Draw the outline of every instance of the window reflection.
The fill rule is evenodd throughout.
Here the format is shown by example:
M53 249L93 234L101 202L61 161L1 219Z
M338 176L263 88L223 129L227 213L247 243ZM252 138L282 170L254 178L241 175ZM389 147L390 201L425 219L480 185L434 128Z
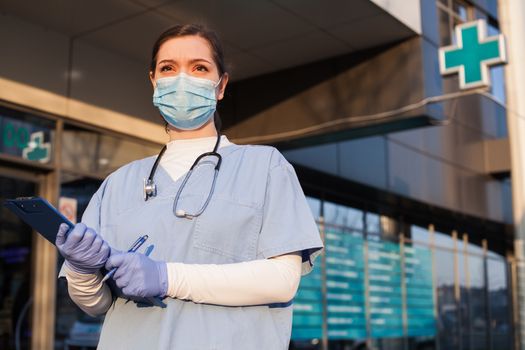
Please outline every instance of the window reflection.
M440 346L444 349L449 349L451 350L458 349L459 339L458 329L459 327L458 306L455 299L454 280L454 257L453 252L436 249L434 254L436 262L439 262L437 270L437 295L438 317L438 325Z
M441 9L439 9L439 23L440 41L440 45L442 46L446 46L451 45L452 41L451 20L449 13Z
M87 315L76 306L70 298L67 291L67 282L64 278L60 278L57 283L55 346L55 349L73 349L77 348L86 349L95 349L97 345L103 320L102 317L94 318ZM101 184L101 180L88 178L64 172L61 179L61 189L60 196L70 198L77 201L77 222L80 222L82 215L86 208L92 196ZM62 267L63 259L59 254L58 269Z
M504 66L498 66L490 68L490 76L491 82L490 93L499 101L504 104L506 101L505 87L505 83ZM491 36L500 34L500 30L496 26L489 22L488 25L488 35Z
M487 320L486 307L485 270L484 259L482 256L474 255L469 255L469 266L471 279L469 307L470 319L470 328L465 329L470 335L473 343L472 346L477 349L480 348L482 349L486 347L486 334Z
M366 213L366 223L367 233L371 234L375 234L379 235L382 231L381 226L381 220L380 215L373 213Z
M452 9L454 13L462 22L466 22L468 19L468 5L462 1L454 0L452 4Z
M413 242L418 243L424 243L429 244L431 243L430 232L426 229L419 226L413 225L411 227L411 238Z
M109 135L104 134L72 125L66 124L63 133L62 158L63 168L73 171L85 172L102 176L106 175L123 165L135 160L158 154L160 147L128 140Z
M324 207L324 212L325 222L330 224L339 226L344 227L348 229L360 230L362 231L364 226L363 223L363 212L359 210L349 207L333 203L325 202Z
M320 216L321 212L321 200L316 198L307 196L306 199L309 206L311 210L315 220L318 220Z
M322 319L328 330L328 350L344 350L364 346L368 340L373 349L443 349L452 350L475 349L488 349L490 340L494 349L508 349L512 343L511 304L508 267L504 257L469 242L469 233L460 234L455 241L453 232L441 232L414 225L409 226L408 236L402 251L401 242L391 238L398 237L402 228L406 226L393 218L329 202L322 202L310 197L309 203L314 213L322 206L327 225L325 229L325 250L328 272L323 280L322 270L303 281L297 297L306 298L313 297L322 298L322 285L326 282L328 293L328 320ZM312 316L311 330L305 329L305 313L300 311L294 319L293 335L290 349L319 349L322 342L320 328L319 312ZM329 305L335 305L332 299L336 297L337 307L346 312L357 312L346 316L335 312ZM402 323L402 314L406 315L406 329ZM358 313L368 309L368 316ZM352 318L354 324L344 322ZM404 281L405 295L401 292ZM408 332L405 340L404 329ZM471 236L484 234L477 232Z
M490 325L492 333L493 348L498 349L511 348L511 315L508 276L508 267L506 261L502 258L491 257L487 260L487 264L489 273L488 284L489 299Z
M4 206L0 206L0 349L10 350L18 348L29 349L31 341L31 316L32 310L31 285L32 275L31 271L32 251L32 229L24 223ZM9 198L15 198L21 196L33 196L37 190L35 183L10 177L0 176L0 203Z

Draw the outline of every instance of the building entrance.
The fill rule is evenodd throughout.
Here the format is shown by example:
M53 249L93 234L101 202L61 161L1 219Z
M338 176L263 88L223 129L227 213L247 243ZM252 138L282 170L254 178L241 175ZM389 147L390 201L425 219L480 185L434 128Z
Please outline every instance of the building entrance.
M32 300L31 293L32 229L5 208L0 205L0 349L30 349L31 335L31 318ZM0 168L0 203L9 198L14 198L22 196L34 196L38 190L38 184L35 180L31 180L31 175L21 172Z

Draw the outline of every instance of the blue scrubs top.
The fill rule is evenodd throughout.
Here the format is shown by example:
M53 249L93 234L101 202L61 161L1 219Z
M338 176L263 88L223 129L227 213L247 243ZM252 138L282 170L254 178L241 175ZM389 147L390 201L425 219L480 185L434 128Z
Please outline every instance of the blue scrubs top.
M174 216L173 210L174 198L183 178L174 181L160 166L154 176L158 188L157 196L143 201L143 179L147 177L155 159L150 157L127 164L110 175L92 198L83 216L83 222L101 234L114 249L125 250L141 235L146 234L150 237L140 251L153 244L152 259L163 261L196 264L226 264L268 258L301 250L303 257L303 274L311 271L313 259L321 252L322 244L318 229L293 168L275 148L266 146L243 146L234 144L218 149L223 158L212 200L202 215L191 220ZM106 314L98 349L120 349L233 350L288 349L292 319L292 304L234 307L227 307L166 298L167 308L143 305L118 297ZM190 213L196 213L206 200L213 178L216 157L207 157L195 169L180 198L178 208Z

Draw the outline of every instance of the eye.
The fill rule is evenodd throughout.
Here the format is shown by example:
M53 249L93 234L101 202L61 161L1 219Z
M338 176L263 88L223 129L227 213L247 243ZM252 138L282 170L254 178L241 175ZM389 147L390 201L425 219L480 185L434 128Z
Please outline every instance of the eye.
M159 72L163 72L170 71L172 70L172 67L168 65L163 65L165 66L161 66L159 70L161 71Z
M195 68L196 71L203 72L207 72L209 71L208 68L203 65L197 65Z

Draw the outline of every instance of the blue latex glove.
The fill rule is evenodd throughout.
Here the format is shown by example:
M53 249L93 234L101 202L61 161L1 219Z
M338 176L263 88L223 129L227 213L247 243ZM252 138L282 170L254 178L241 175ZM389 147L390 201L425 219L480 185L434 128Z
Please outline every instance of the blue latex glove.
M68 225L62 224L59 228L55 242L60 253L65 259L68 266L74 271L79 273L90 274L95 273L104 266L110 254L110 247L93 229L86 227L84 223L79 223L67 234L69 230Z
M123 294L132 297L163 297L167 294L168 284L167 266L165 262L154 261L142 253L128 253L112 254L106 263L105 268L109 271L116 266L117 269L113 277L117 286L122 289Z

